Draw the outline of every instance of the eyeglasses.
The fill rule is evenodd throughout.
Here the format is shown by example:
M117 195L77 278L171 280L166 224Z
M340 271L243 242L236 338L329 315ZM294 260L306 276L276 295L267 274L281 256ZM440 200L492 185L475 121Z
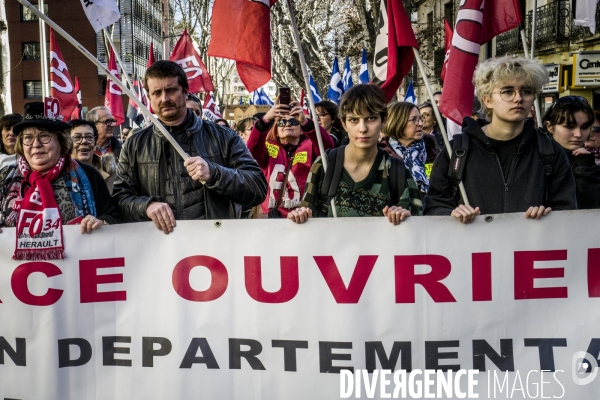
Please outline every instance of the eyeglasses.
M515 89L510 88L506 88L498 91L494 91L491 93L499 93L502 100L509 102L514 100L517 92ZM536 91L530 88L522 88L519 92L522 99L526 101L533 100L535 96Z
M318 111L317 115L319 118L323 118L329 115L328 113L319 113Z
M293 126L297 126L300 124L296 119L292 118L293 119L286 120L282 119L278 121L276 125L279 127L284 127L288 125Z
M96 122L98 123L102 123L107 125L108 126L115 126L117 122L115 119L108 119L104 120L100 120Z
M410 121L414 124L416 125L420 122L421 124L424 123L424 118L420 116L416 116L412 118L409 118L408 121Z
M92 135L87 135L83 136L79 135L73 135L71 137L74 144L79 144L83 141L90 143L94 143L95 141L95 137Z
M43 132L38 135L28 134L24 134L23 137L22 142L23 140L23 145L28 146L32 146L37 138L41 144L48 144L52 140L53 136L51 133L47 132Z

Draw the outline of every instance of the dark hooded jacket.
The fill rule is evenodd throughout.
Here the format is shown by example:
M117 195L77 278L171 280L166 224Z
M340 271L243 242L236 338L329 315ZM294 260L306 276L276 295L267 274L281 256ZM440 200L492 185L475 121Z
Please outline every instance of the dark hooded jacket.
M145 211L151 201L165 202L171 207L176 220L240 218L241 206L252 207L261 204L267 194L267 183L260 168L239 136L231 129L197 118L194 113L188 110L186 118L180 126L165 127L189 156L200 156L208 163L210 170L210 178L205 184L192 180L184 166L184 161L158 129L152 125L131 136L124 144L118 166L113 196L124 221L128 222L149 221Z
M531 120L526 120L518 150L512 159L506 181L498 156L494 150L495 146L480 128L488 122L465 118L463 124L463 133L469 135L469 149L466 157L463 181L470 204L474 207L479 207L482 214L490 214L524 212L530 207L543 205L556 210L571 210L577 208L575 182L567 156L560 146L553 141L554 153L551 178L548 184L548 201L545 202L546 187L544 165L537 141L544 134L537 130ZM424 202L424 215L449 215L460 204L458 198L453 195L453 183L448 176L449 158L447 151L442 151L435 161L430 180L429 190Z
M565 151L572 166L573 173L575 177L577 189L577 195L578 205L580 209L595 209L600 208L600 165L595 165L595 158L594 154L585 154L573 156L571 151Z

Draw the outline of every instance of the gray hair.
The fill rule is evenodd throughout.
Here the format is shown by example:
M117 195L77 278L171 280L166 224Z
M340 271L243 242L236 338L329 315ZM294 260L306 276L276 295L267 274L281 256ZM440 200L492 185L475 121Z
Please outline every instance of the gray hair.
M92 109L88 112L86 116L86 120L91 122L96 123L98 122L100 118L98 114L99 111L104 111L110 113L111 113L110 109L107 107L103 106L99 106Z

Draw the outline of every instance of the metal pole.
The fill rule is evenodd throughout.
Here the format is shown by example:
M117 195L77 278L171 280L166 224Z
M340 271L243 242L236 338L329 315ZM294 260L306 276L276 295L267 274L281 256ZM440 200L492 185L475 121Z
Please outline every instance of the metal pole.
M178 153L184 160L189 158L190 156L184 152L179 144L164 127L157 118L153 115L148 110L137 97L134 93L129 90L126 85L118 79L99 61L82 45L73 38L58 25L42 13L30 3L26 0L16 0L30 10L54 29L56 33L60 34L62 36L68 41L97 67L101 70L120 87L127 96L129 96L140 109L161 132Z
M305 83L306 90L306 94L308 97L311 113L313 117L317 115L314 99L310 86L309 76L299 34L294 12L292 5L291 0L287 0L288 8L293 29L294 36L299 54L300 62ZM320 130L317 120L315 118L313 122L315 126L315 130L324 170L327 171L327 156L325 152ZM334 198L331 201L331 208L334 217L337 217L336 207L335 209Z
M431 105L433 109L440 128L446 149L451 159L452 153L452 149L450 145L445 126L444 126L442 118L437 105L435 101L433 101L433 92L429 83L426 72L425 67L421 58L418 50L413 47L413 52L423 78L429 97L432 101L431 100ZM459 184L459 189L465 205L469 205L469 203L464 186L462 180Z
M40 57L41 75L42 97L49 97L50 93L48 85L49 78L48 71L48 53L46 44L47 42L46 37L45 24L43 19L39 17L40 41ZM38 6L39 6L43 14L44 6L44 0L39 0Z
M542 121L540 105L539 99L536 94L536 96L534 100L534 106L536 114L536 119L539 128L542 128ZM523 45L524 49L525 58L531 58L527 56L529 55L526 37L525 31L521 30L520 32Z
M537 0L533 0L532 22L531 45L531 51L529 59L530 58L534 58L535 52L535 46L536 26L537 2Z
M133 89L133 86L130 80L127 72L122 62L119 52L118 52L114 43L111 37L108 33L106 29L102 29L105 37L108 41L113 50L116 59L123 72L123 76L124 76L126 81L129 86L129 88Z

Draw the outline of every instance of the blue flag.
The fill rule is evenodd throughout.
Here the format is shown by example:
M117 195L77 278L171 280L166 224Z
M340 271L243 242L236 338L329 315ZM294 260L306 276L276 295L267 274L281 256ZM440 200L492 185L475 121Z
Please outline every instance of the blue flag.
M309 77L310 87L315 103L318 102L322 101L322 98L320 94L312 76L311 74Z
M413 83L412 79L409 84L409 86L406 92L404 100L405 102L409 102L415 104L416 104L417 100L416 101L416 96L414 92Z
M252 92L251 100L250 104L261 105L274 105L274 103L269 97L266 93L263 88L260 88Z
M329 89L328 90L327 96L329 100L339 105L342 96L344 92L343 85L338 64L338 60L336 56L334 59Z
M347 55L346 58L343 76L343 88L344 92L348 91L353 85L352 76L350 66L349 58Z
M370 82L368 70L367 58L367 54L365 49L363 47L362 54L362 58L359 76L359 80L361 84L367 84Z

